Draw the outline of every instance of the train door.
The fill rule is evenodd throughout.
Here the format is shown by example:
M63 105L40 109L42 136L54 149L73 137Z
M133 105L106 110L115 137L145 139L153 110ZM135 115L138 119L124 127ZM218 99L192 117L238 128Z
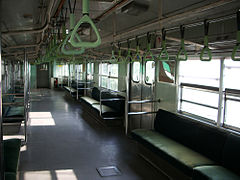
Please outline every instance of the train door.
M49 63L43 63L45 64L41 64L37 66L37 88L49 88Z
M129 130L132 130L138 128L143 128L150 129L152 128L153 120L153 114L150 112L154 112L153 100L156 98L154 98L155 72L155 62L153 61L146 61L143 60L139 61L130 63L129 89L129 109L130 113L128 119L129 117Z

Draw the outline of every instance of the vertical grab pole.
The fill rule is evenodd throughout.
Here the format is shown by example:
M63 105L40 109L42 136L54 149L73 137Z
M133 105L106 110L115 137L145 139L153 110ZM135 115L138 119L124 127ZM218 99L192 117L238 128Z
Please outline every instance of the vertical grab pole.
M101 86L102 80L102 76L98 77L100 78L99 84L100 98L100 117L102 114L102 109L101 96L102 87ZM100 63L101 64L100 67L101 67L100 70L100 75L102 75L102 59Z
M130 75L129 76L130 72L130 63L132 62L127 62L127 68L126 83L126 90L125 105L125 133L127 136L128 132L128 128L129 122L128 118L129 106L128 101L129 103L129 81L130 77L129 79Z
M3 139L2 124L2 88L0 88L0 105L1 103L0 112L0 179L4 179L4 161L3 156L4 158L3 145ZM0 40L0 74L2 74L1 69L2 71L1 65L2 67L1 51L1 37ZM0 87L2 87L2 76L0 76ZM1 36L1 31L0 33L0 38Z
M27 58L26 49L24 49L24 64L23 62L24 66L24 117L25 115L24 122L24 129L25 145L27 142L27 103L28 105L27 98Z
M75 73L77 73L76 77L77 89L77 100L79 99L78 95L79 96L78 90L79 92L78 88L79 90L78 86L79 80L79 74L78 70L79 66L79 63L76 64L78 65L74 67L77 68L77 72Z
M224 115L224 111L223 107L224 108L223 104L224 96L224 85L223 81L224 75L224 60L226 59L222 58L221 61L220 77L219 88L219 97L218 110L217 125L219 127L221 127L221 124L225 122L223 122L224 118L223 120L224 116L222 115Z
M85 58L85 75L84 73L85 77L84 90L84 96L88 95L87 94L87 89L86 91L87 85L87 61Z

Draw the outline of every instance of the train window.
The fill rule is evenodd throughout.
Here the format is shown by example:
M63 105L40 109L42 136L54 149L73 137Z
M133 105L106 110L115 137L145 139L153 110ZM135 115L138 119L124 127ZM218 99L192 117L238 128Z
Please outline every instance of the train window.
M146 66L145 75L145 83L148 84L153 84L155 77L155 62L153 61L146 61L145 68Z
M170 83L174 83L175 79L175 61L160 61L159 64L159 81L164 82Z
M193 61L180 62L179 73L179 79L181 91L179 99L179 105L180 103L179 110L182 112L184 112L199 116L216 122L218 114L218 102L219 94L218 96L219 91L218 86L219 86L220 70L220 61L216 60L217 61L202 62L204 61L191 60Z
M79 80L84 80L84 75L83 68L83 64L82 64L78 65L79 70L78 68L79 74L79 78L78 76Z
M93 80L94 67L94 63L88 63L87 66L87 79L89 80Z
M132 78L132 80L135 82L139 82L140 78L140 62L133 62Z
M118 90L118 64L114 64L102 63L104 64L99 64L99 83L101 87L107 88L113 90Z
M225 114L224 121L224 125L231 126L235 127L240 128L240 122L238 116L239 118L240 112L239 114L240 98L240 85L239 81L240 67L240 63L235 61L229 60L225 60L224 65L225 65L224 74L224 87L226 88L224 92L225 92L224 104Z

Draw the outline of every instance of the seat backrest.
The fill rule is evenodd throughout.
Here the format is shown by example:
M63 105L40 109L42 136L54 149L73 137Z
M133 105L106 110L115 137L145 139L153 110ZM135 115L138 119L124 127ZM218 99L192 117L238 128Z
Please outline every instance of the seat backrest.
M96 87L95 86L92 90L92 98L98 101L100 101L100 92L98 88Z
M125 109L124 106L125 108L125 100L117 100L115 101L107 101L103 102L103 104L112 108L118 112L120 113L118 114L123 114ZM104 99L119 98L120 98L124 99L125 98L119 95L113 94L109 92L104 92L101 94L101 98Z
M189 147L194 148L194 142L196 138L197 132L196 133L196 128L194 128L195 124L193 121L187 120L173 113L160 109L159 109L156 116L154 124L154 129L160 133L166 136Z
M179 115L160 109L157 114L155 119L154 126L155 130L162 134L163 134L184 145L204 155L217 162L221 163L222 159L222 153L228 133L216 127L199 122L183 116Z
M227 138L223 150L222 162L223 166L224 166L232 170L236 173L240 175L240 140L240 136L235 134L230 133Z

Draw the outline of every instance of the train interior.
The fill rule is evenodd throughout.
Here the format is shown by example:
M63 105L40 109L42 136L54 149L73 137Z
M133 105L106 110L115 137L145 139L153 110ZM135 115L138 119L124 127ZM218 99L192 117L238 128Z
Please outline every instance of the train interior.
M139 180L191 179L196 180L240 180L240 121L239 117L240 97L240 82L238 78L240 71L240 0L234 0L65 0L0 0L1 16L0 51L1 66L0 71L1 95L0 132L0 180L96 180L105 179L118 180L122 179Z

